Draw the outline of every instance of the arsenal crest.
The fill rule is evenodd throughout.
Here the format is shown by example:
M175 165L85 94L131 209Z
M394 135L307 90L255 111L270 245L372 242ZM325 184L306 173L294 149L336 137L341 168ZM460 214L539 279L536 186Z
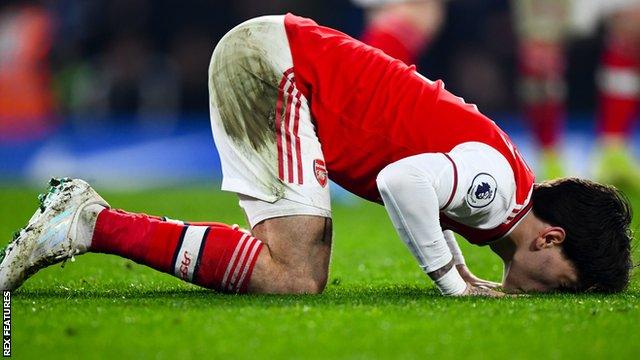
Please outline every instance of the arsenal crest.
M323 187L327 186L328 180L328 175L325 163L324 161L319 159L315 159L313 163L314 173L317 180L319 184Z

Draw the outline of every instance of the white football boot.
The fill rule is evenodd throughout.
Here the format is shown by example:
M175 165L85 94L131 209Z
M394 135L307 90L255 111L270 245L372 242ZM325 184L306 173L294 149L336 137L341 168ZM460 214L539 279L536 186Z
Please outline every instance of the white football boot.
M26 227L14 234L14 240L0 251L0 290L15 290L29 277L44 267L70 259L74 261L74 256L85 253L91 244L93 230L99 211L109 207L108 203L103 199L84 181L77 179L51 179L48 192L39 196L40 206L29 221Z

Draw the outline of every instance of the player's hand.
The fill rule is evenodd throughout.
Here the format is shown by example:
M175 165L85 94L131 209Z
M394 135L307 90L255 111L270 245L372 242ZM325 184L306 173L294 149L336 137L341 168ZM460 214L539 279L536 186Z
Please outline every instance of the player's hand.
M470 271L466 265L462 264L456 266L457 270L461 276L467 283L477 287L483 287L491 289L496 289L501 288L502 284L495 282L490 281L479 278L472 273Z
M502 292L486 287L482 286L478 286L468 283L467 284L467 289L459 296L474 296L497 297L502 297L507 295Z

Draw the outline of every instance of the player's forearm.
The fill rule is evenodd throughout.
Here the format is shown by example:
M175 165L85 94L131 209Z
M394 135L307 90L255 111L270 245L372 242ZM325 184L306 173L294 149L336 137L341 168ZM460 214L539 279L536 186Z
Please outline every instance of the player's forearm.
M400 164L385 168L378 177L378 187L390 217L398 233L420 265L423 270L436 284L443 294L450 295L458 295L463 293L466 288L466 283L459 274L439 223L439 207L438 196L430 179L410 166Z
M443 234L447 244L453 256L454 264L455 266L461 265L465 265L465 259L453 232L449 230L444 230Z

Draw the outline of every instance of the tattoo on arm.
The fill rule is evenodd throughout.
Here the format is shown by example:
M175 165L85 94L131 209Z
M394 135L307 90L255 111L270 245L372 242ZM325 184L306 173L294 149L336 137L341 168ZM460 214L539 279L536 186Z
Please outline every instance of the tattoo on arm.
M428 276L433 280L438 280L448 272L449 272L454 265L454 260L452 259L451 261L439 269L436 270L428 273Z

